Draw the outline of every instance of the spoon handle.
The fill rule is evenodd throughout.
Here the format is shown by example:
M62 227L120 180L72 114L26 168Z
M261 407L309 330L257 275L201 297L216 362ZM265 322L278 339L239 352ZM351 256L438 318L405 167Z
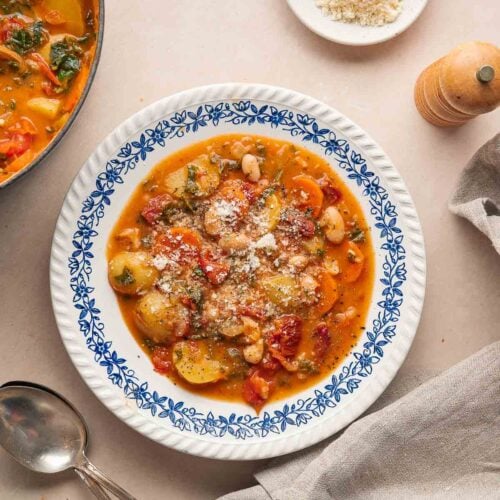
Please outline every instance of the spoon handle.
M101 471L96 467L85 457L85 459L82 463L78 465L77 470L85 474L102 488L104 488L116 496L120 500L138 500L121 487L109 478Z
M111 498L106 492L100 484L95 481L84 472L81 470L75 469L76 473L85 484L95 497L96 499L101 500L111 500Z

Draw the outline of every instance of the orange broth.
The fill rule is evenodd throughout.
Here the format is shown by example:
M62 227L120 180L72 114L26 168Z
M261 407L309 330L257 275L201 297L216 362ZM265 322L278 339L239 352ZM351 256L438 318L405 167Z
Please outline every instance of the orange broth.
M141 214L152 200L173 191L167 188L171 174L180 171L204 155L226 162L229 167L219 178L220 183L208 196L195 198L187 203L200 204L201 226L186 216L184 226L190 227L201 237L202 243L216 246L221 243L224 232L214 235L207 235L203 229L207 208L217 200L224 185L235 181L245 189L248 184L260 197L272 185L281 203L280 220L272 232L279 248L261 253L260 261L269 260L269 272L258 269L262 274L249 286L250 278L242 279L243 287L250 286L250 294L261 286L270 273L288 273L291 258L299 254L309 259L308 267L291 275L301 283L307 273L320 285L307 307L301 298L296 305L272 304L272 318L268 321L251 318L262 327L264 342L264 360L257 364L247 363L241 351L249 343L242 340L242 336L228 337L216 332L214 337L200 338L203 326L195 330L186 329L163 342L155 343L145 334L144 325L138 324L136 308L144 290L138 294L116 293L118 302L128 328L146 354L152 358L156 370L167 375L175 384L208 397L232 401L246 401L259 410L265 403L290 396L316 383L331 373L351 351L364 329L374 281L374 255L370 231L360 205L353 194L325 160L304 148L272 138L231 134L211 138L171 154L154 167L128 201L109 238L107 254L110 262L118 253L134 251L154 252L150 239L153 232L169 231L170 223L158 222L160 229L153 230ZM209 344L206 356L217 360L224 374L214 383L190 384L176 369L174 360L177 341ZM283 316L300 318L300 342L281 364L282 355L272 347L271 335L284 326L279 318ZM321 228L321 215L330 205L336 207L345 221L345 236L340 243L334 244L324 237ZM257 183L250 183L241 169L241 148L234 143L242 145L246 154L261 158L261 177ZM314 238L290 238L288 224L295 224L301 213L315 224ZM231 273L222 285L206 283L207 279L201 272L195 279L201 282L206 306L211 291L230 286ZM322 185L323 198L317 207L307 207L308 203L318 203L316 186L305 196L296 186L310 186L311 181ZM318 357L318 324L328 335L328 345L324 353ZM319 233L323 248L304 251L303 245L314 240ZM268 389L252 385L260 376L269 385ZM334 261L333 273L326 272L323 266ZM260 303L260 296L251 298L249 305ZM293 210L294 217L286 219L287 209ZM245 303L244 291L235 302ZM267 186L258 187L263 178L269 180ZM227 253L221 252L217 262L226 259ZM290 326L295 329L298 319L288 321ZM336 289L336 299L332 297L328 287ZM273 300L264 297L263 307ZM275 344L281 349L282 335ZM297 181L297 176L306 177L307 181ZM135 238L130 238L130 230L135 231ZM196 340L188 341L194 331ZM230 237L234 239L235 230L231 229ZM189 264L194 269L196 261ZM271 368L266 364L266 355Z

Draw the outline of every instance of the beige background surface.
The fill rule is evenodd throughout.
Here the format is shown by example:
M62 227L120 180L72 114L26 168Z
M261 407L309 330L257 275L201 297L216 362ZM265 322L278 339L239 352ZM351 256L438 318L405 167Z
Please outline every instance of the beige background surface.
M141 499L207 499L252 484L252 472L259 463L229 463L196 458L163 448L131 431L98 402L75 371L59 338L51 308L48 279L49 252L54 225L66 192L77 171L95 147L120 122L145 105L174 92L203 84L231 81L261 82L290 87L329 103L365 128L384 148L402 174L415 201L423 225L428 258L428 286L423 316L413 347L402 369L407 375L420 370L436 371L446 368L500 337L500 259L487 240L467 222L450 215L446 204L461 169L476 149L500 129L500 111L480 118L457 130L439 130L422 121L412 104L412 86L421 69L462 41L481 39L499 43L500 8L497 0L432 0L416 24L399 37L380 46L353 49L327 42L307 30L290 12L284 0L142 0L108 0L104 50L95 85L74 127L61 145L40 168L0 194L0 381L27 379L46 384L68 396L87 418L92 434L91 459ZM48 477L25 471L0 450L0 499L84 499L91 498L71 473Z

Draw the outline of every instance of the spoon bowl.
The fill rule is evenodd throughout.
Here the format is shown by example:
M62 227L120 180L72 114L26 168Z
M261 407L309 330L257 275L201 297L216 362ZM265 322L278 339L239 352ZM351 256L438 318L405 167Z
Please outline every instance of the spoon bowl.
M31 384L27 385L13 382L0 388L0 443L13 458L26 467L36 472L49 473L57 473L79 465L87 444L87 428L80 414L65 400L51 391L43 389Z
M134 500L134 497L108 478L89 461L85 454L88 441L88 429L82 415L62 396L43 386L27 382L10 382L0 387L0 444L14 459L27 468L37 472L52 474L73 468L98 499L110 499L105 490L109 491L119 498L125 500Z

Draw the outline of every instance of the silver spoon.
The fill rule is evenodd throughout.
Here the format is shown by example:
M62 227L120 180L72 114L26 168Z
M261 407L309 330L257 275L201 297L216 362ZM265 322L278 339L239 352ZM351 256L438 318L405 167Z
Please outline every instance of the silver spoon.
M85 454L88 438L88 429L80 413L64 398L46 387L26 382L10 382L0 387L0 444L13 458L26 467L36 472L53 473L73 469L97 498L101 500L111 499L104 489L123 500L135 500L135 498L107 477L89 462Z

